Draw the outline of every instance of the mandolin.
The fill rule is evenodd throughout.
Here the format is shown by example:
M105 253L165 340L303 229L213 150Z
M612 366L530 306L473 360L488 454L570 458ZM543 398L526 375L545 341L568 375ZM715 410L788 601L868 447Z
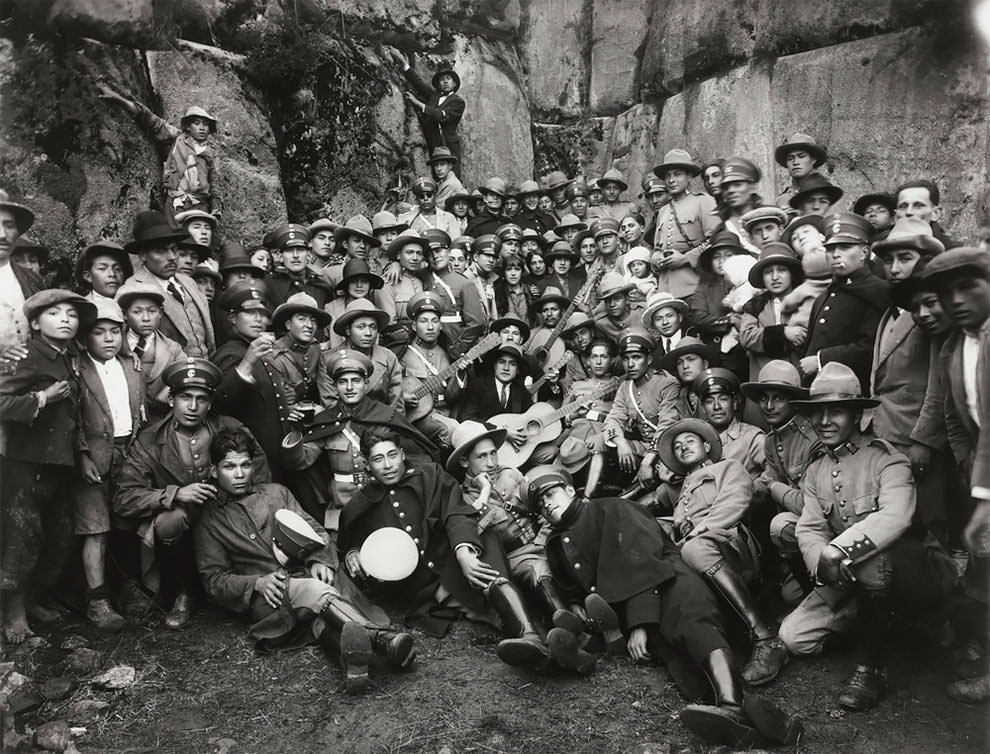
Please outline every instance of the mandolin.
M506 428L511 432L522 427L529 437L523 446L516 447L507 440L498 450L499 464L504 467L518 468L528 460L537 445L557 439L563 431L562 420L581 408L617 390L626 377L615 377L587 393L579 399L563 405L558 409L545 402L536 403L524 414L502 414L492 417L488 423L498 427Z
M406 419L415 421L427 415L434 408L436 396L444 390L447 380L458 371L467 367L470 363L498 346L502 342L499 333L489 333L462 356L436 374L425 379L409 376L403 377L402 394L407 401L411 396L419 401L415 406L407 409Z

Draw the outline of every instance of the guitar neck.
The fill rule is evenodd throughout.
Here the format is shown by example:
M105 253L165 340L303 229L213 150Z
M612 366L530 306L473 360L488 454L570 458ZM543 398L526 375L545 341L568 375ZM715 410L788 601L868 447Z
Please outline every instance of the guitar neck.
M465 355L434 375L424 379L421 384L413 393L417 398L421 398L442 388L447 380L458 371L460 363L469 363L488 352L500 342L500 336L496 333L491 333L469 350Z
M560 316L560 318L541 348L547 352L559 337L566 325L567 321L574 312L577 307L580 300L585 297L590 290L595 286L605 270L601 269L589 274L585 282Z
M556 421L564 419L576 410L582 405L598 399L616 390L621 384L624 378L614 378L607 383L593 390L582 398L563 405L551 413L544 416L540 421L542 426L548 425Z

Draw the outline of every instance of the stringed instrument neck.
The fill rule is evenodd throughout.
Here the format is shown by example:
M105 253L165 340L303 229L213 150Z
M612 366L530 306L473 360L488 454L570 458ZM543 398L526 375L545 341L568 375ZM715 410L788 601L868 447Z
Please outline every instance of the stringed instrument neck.
M442 389L447 380L455 374L461 368L461 364L467 364L482 356L500 343L500 336L496 333L490 333L461 357L436 374L423 379L420 386L415 389L412 394L418 399Z
M549 356L550 350L565 327L566 323L577 307L580 301L587 296L590 291L604 274L605 270L597 259L595 264L598 268L588 272L588 278L568 305L562 314L545 342L535 355L539 366L543 366Z
M624 377L614 377L606 383L594 389L580 399L575 400L563 405L558 409L551 413L541 418L541 423L545 424L549 424L567 417L581 406L599 399L617 390L623 381Z

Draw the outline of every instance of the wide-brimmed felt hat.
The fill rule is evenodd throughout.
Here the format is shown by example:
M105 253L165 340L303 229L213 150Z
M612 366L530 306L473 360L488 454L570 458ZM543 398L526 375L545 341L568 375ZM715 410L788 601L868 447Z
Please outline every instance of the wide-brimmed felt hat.
M478 187L478 189L482 194L487 193L496 195L504 199L506 192L506 185L504 179L497 177L492 177L487 179L484 184Z
M664 358L664 368L672 374L676 374L676 360L683 354L697 354L708 362L709 367L721 365L721 356L716 349L693 336L686 336L681 339L676 346L667 353Z
M463 471L458 461L482 440L491 439L497 448L501 446L507 437L507 430L472 420L468 420L459 424L457 428L451 433L450 441L453 449L445 464L446 470L452 474L459 474Z
M532 302L532 306L535 311L539 312L546 303L556 303L560 305L562 309L567 307L570 303L571 299L567 296L558 288L554 286L547 286L540 296Z
M396 215L388 211L384 210L377 213L372 217L371 223L373 235L391 230L395 230L401 232L408 228L407 224L398 220Z
M197 263L201 263L211 258L212 250L210 246L198 243L189 235L178 243L179 248L191 251L196 255Z
M660 436L657 446L661 461L670 469L678 474L687 474L687 469L676 457L673 450L673 444L676 437L683 433L690 433L695 434L710 445L709 459L714 462L721 460L723 448L721 440L715 428L707 422L697 418L686 418L676 422L665 430Z
M875 192L863 195L857 198L853 206L853 212L860 215L864 215L867 208L874 204L879 204L887 208L892 215L896 209L896 198L891 194L884 192Z
M456 192L444 201L444 207L447 211L451 211L452 206L456 201L463 200L469 202L473 199L472 195L463 190L459 192Z
M667 307L672 308L679 312L682 316L687 313L688 307L687 302L670 294L669 292L662 291L654 294L647 299L645 303L645 307L641 316L641 322L646 329L652 330L652 320L657 311Z
M199 278L207 278L213 281L217 285L222 284L223 278L216 267L204 262L201 262L195 266L190 276L195 280Z
M520 330L521 338L524 343L529 339L531 332L531 328L529 324L523 320L511 314L508 314L495 320L489 325L489 332L498 332L510 325L514 325Z
M563 231L570 228L575 228L580 231L581 230L588 230L588 225L572 213L566 213L561 218L559 222L553 230L558 236L560 235L559 231Z
M871 408L880 405L880 400L863 397L860 380L851 368L841 362L833 361L825 364L812 382L809 391L809 398L792 401L792 405L804 413L823 405L840 405L855 409Z
M445 161L455 163L459 162L459 158L452 153L446 146L439 146L434 148L428 160L426 161L428 165L432 165L438 162Z
M97 313L97 308L92 302L74 292L62 289L47 289L34 294L25 300L22 311L29 322L36 316L47 308L64 303L72 304L78 312L80 328L85 327L94 321Z
M570 259L575 264L580 261L579 255L574 252L571 244L566 241L561 240L554 243L549 250L543 254L544 260L549 261L556 258L565 258Z
M813 166L817 167L826 161L827 157L826 150L811 136L804 133L798 132L793 134L781 145L775 148L774 152L775 160L780 166L787 167L787 156L790 152L801 150L808 152L812 156Z
M206 221L211 224L215 231L218 226L218 217L199 209L191 209L176 214L175 217L176 222L182 225L197 219Z
M521 347L514 343L503 343L485 355L484 360L489 368L494 368L494 363L497 359L499 355L510 355L516 360L518 367L518 372L517 379L526 376L530 371L530 366L529 361Z
M282 304L277 307L272 316L273 329L277 331L285 329L286 322L294 315L300 313L309 314L315 318L317 328L321 329L330 325L332 321L331 315L321 308L313 297L304 292L299 292L292 295Z
M568 338L574 334L578 330L584 328L589 328L593 330L597 330L597 324L595 320L583 311L575 311L569 316L564 327L561 331L561 336Z
M603 184L609 182L615 183L619 185L622 191L626 191L628 188L628 183L626 182L624 174L619 170L615 168L610 168L598 181L598 186L603 188Z
M355 277L365 277L369 278L371 290L377 290L382 289L384 285L384 279L380 276L372 272L369 266L365 260L357 259L349 259L344 265L342 269L341 279L335 287L335 291L344 296L348 282Z
M431 80L432 87L439 91L439 79L442 75L447 74L451 75L454 79L455 83L453 91L458 91L461 85L461 79L453 67L452 63L448 61L441 61Z
M561 444L558 449L558 461L562 467L570 473L575 473L585 466L591 459L592 453L586 441L572 435L569 435Z
M117 261L123 269L125 280L133 275L133 267L129 255L122 246L110 240L101 238L85 248L76 259L75 268L76 276L81 279L83 273L89 266L93 258L103 255L109 256Z
M748 276L749 283L755 288L764 288L763 273L769 265L780 264L791 270L792 286L795 287L803 281L804 273L801 261L791 247L781 242L770 242L765 245L757 261L750 269Z
M215 133L217 129L217 120L203 108L199 106L194 105L187 108L184 114L180 120L180 126L184 129L190 119L197 117L202 118L208 121L211 133Z
M791 398L804 398L808 396L808 390L801 385L801 377L796 367L790 362L780 359L775 359L768 362L760 369L755 382L745 382L740 385L740 390L747 399L757 402L764 393L771 390L778 392Z
M894 250L907 249L915 250L924 256L934 256L945 251L943 243L933 236L931 225L921 219L905 217L897 220L884 240L873 242L870 249L876 254L881 256Z
M310 234L311 238L318 232L323 231L328 231L332 233L340 226L328 218L319 218L310 224L307 229Z
M599 281L597 286L600 297L603 301L614 296L628 293L636 287L633 283L627 282L623 276L616 272L612 271L605 273Z
M6 191L0 189L0 210L6 210L12 214L19 233L24 234L33 225L35 218L34 212L25 205L12 201Z
M153 301L161 308L164 304L164 293L160 286L148 283L137 282L132 278L125 281L118 289L115 295L115 299L118 303L122 310L126 310L135 299L147 299Z
M347 237L354 235L364 239L370 246L375 247L381 246L382 242L374 236L374 229L371 223L364 215L359 214L351 217L334 231L334 236L337 243L342 244Z
M572 182L572 179L568 178L564 172L557 170L559 171L553 171L547 175L546 180L547 187L550 192L560 188L564 188Z
M390 320L389 314L378 308L369 300L365 298L359 298L347 304L344 311L333 324L333 330L337 335L345 336L347 327L355 320L362 317L371 317L376 321L379 331L383 330Z
M700 254L698 260L698 266L703 270L710 273L712 270L711 262L714 251L721 249L728 249L734 254L748 254L749 252L743 247L739 238L735 233L727 230L723 230L715 233L711 238L708 245Z
M682 149L672 149L665 154L662 162L653 168L653 173L658 177L663 179L665 172L671 169L681 169L693 176L700 175L702 168L700 164L696 163L688 152Z
M789 203L792 208L797 209L807 196L813 193L823 193L828 197L830 204L834 204L845 194L841 188L833 184L826 178L819 173L814 172L798 180L796 193L790 198Z
M178 243L188 237L187 231L175 228L171 225L163 213L155 210L145 210L138 213L135 219L132 233L133 239L123 246L127 253L140 253L151 248L159 248L173 242Z
M539 185L536 181L529 179L521 182L517 189L515 196L520 199L530 194L540 194L541 190Z
M407 245L415 245L419 247L424 257L429 253L430 249L429 243L420 235L418 231L407 229L394 238L389 244L386 250L386 255L391 259L395 260L403 248Z
M811 225L824 234L823 227L824 217L817 214L806 214L798 217L791 221L784 229L781 236L781 241L791 246L791 240L795 231L799 228L805 225Z

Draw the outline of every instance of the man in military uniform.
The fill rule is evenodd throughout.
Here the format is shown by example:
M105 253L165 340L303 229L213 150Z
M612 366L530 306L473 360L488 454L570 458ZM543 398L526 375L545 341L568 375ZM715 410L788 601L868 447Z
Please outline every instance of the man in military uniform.
M303 293L291 295L285 304L276 308L272 316L272 327L277 332L286 332L283 336L274 342L268 361L275 373L279 374L287 388L286 399L289 405L299 405L310 408L320 403L319 386L325 365L321 357L321 348L315 337L318 331L330 325L332 318L326 311L317 307L315 300Z
M568 206L571 213L581 221L585 221L604 216L599 207L589 209L589 197L590 191L586 183L575 181L569 184L565 191L565 195L568 201Z
M119 474L113 508L115 529L128 530L135 534L122 533L119 547L115 551L125 572L155 593L167 584L175 594L174 602L165 619L166 627L176 629L186 626L191 616L197 584L190 531L203 503L216 497L217 489L211 482L210 444L221 430L237 430L251 434L238 420L211 412L214 394L222 379L221 371L207 359L188 357L165 368L163 380L170 390L171 413L162 420L145 426L129 450ZM252 456L255 478L260 482L269 481L270 473L265 454L259 450Z
M755 256L759 254L759 248L751 242L748 234L742 224L742 217L751 210L762 205L762 198L756 191L756 185L762 177L762 172L755 163L744 157L735 156L725 161L721 185L721 206L720 215L723 221L716 230L727 230L738 237L742 246Z
M615 168L608 170L598 182L603 194L604 200L599 209L607 216L621 222L623 218L630 214L638 211L636 205L629 201L620 199L621 194L628 189L628 185L622 172Z
M540 466L529 473L528 500L553 526L546 548L553 575L570 596L587 596L590 613L600 614L602 608L591 609L602 601L621 615L628 635L627 648L633 660L663 659L680 689L690 699L711 701L715 704L690 704L680 712L681 721L696 734L711 741L737 746L757 743L761 734L777 742L793 743L801 736L802 726L770 702L752 694L744 695L737 659L728 642L718 602L701 577L688 567L663 529L644 507L622 498L578 499L569 474L557 467ZM622 634L615 631L605 636L617 635L621 647Z
M664 181L651 172L643 176L642 183L642 195L646 201L648 209L642 213L648 220L642 242L652 248L656 234L657 224L656 219L661 208L670 201L670 196Z
M652 263L658 274L658 289L683 299L693 294L698 284L697 265L703 245L720 223L716 202L711 196L689 191L691 179L701 173L701 166L695 163L688 152L680 148L668 151L662 162L652 171L665 182L671 200L657 212L655 236L652 240L654 251Z
M629 476L638 470L641 480L653 479L652 465L656 454L649 451L655 438L679 418L677 406L679 387L678 381L665 372L657 374L650 367L650 356L657 343L646 330L636 327L624 331L618 339L618 351L624 362L626 378L618 389L612 407L604 421L606 445L615 447L620 469Z
M328 353L327 373L337 399L333 406L317 414L303 430L289 432L282 441L282 455L285 468L298 473L293 488L299 491L300 502L306 510L325 509L323 521L328 530L337 532L341 509L353 498L358 489L367 479L367 464L360 447L360 437L373 426L390 426L401 434L403 446L410 458L419 461L432 460L437 447L401 414L369 395L369 381L376 367L366 355L353 350L342 349Z
M557 223L557 218L539 209L539 199L540 191L538 183L532 180L526 180L520 184L516 195L522 206L519 213L513 220L524 229L529 228L535 231L541 236L548 231L552 230Z
M724 457L739 460L754 479L762 473L765 465L764 432L758 427L739 420L738 416L742 406L738 377L732 371L719 367L713 367L705 370L695 381L694 392L700 399L702 417L718 431Z
M303 292L315 299L322 309L334 296L332 288L323 274L315 274L309 265L309 247L310 237L308 229L304 226L295 224L282 225L275 233L274 240L277 255L281 260L283 269L270 274L267 280L265 299L270 305L277 306L283 303L294 293Z
M407 413L414 425L439 446L449 446L451 435L459 424L451 416L451 408L462 394L466 383L464 375L449 377L444 384L431 393L433 406L427 414L420 416L417 410L422 399L416 398L413 391L425 381L435 377L451 365L450 357L439 341L443 333L441 321L446 309L440 297L429 290L414 296L409 302L407 308L414 332L413 340L403 350L400 362L404 372L403 395Z
M810 135L798 132L792 135L782 144L774 150L775 161L787 170L791 182L777 198L776 204L787 211L792 211L791 201L798 192L798 182L811 174L828 160L826 150Z
M406 309L407 303L412 297L424 290L424 284L420 277L423 269L428 251L428 245L417 230L407 230L398 235L388 246L386 252L389 258L399 264L399 278L390 286L395 304L395 316L397 321L407 324L409 319Z
M443 331L446 337L449 355L456 357L470 349L484 333L488 325L487 314L478 289L465 275L452 269L450 265L451 239L445 232L434 229L425 231L422 235L427 245L427 260L430 270L421 274L425 291L434 293L443 304L444 310L440 318Z
M343 252L345 257L341 262L326 268L325 274L331 287L336 287L342 280L344 267L347 261L353 259L359 259L366 262L374 269L371 258L371 251L382 246L382 240L377 236L371 223L364 215L354 215L334 231L336 249Z
M911 522L916 500L909 461L885 440L861 436L859 426L863 409L877 407L877 400L863 398L859 378L848 366L828 361L812 383L809 399L791 402L810 419L825 448L808 467L800 484L805 502L795 531L805 563L820 585L782 622L780 636L793 654L819 652L826 636L836 630L842 604L851 600L856 604L861 654L858 666L838 696L839 705L858 712L869 709L878 702L886 684L886 656L892 637L891 610L910 616L938 617L941 599L957 578L952 562L929 533Z
M595 310L597 325L600 332L604 335L614 340L618 340L619 335L633 324L639 322L638 310L642 307L641 301L634 304L630 301L629 294L636 286L628 282L616 272L607 272L601 278L597 286L599 303Z
M867 263L873 228L865 219L851 213L844 212L828 215L822 223L827 236L825 243L833 277L831 285L814 301L805 349L806 356L800 360L799 369L808 382L829 362L838 361L853 369L859 378L864 391L869 387L874 342L881 317L889 305L889 289L887 283L873 275Z
M417 201L417 207L405 213L399 215L397 219L399 223L406 224L410 230L421 232L429 228L435 228L443 231L452 237L459 233L459 227L456 219L452 214L437 206L437 194L438 188L436 182L428 178L418 178L412 183L411 190Z

